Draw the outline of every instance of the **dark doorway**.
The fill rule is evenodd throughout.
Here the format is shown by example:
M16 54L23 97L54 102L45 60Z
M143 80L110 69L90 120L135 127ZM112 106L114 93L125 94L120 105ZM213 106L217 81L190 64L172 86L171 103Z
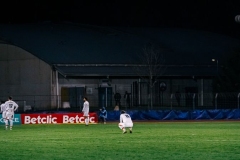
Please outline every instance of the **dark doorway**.
M74 109L78 109L81 110L82 108L83 103L83 99L85 92L85 88L83 87L63 87L61 90L61 96L62 102L69 102L70 108Z
M138 92L139 94L138 82L136 81L132 83L134 84L132 85L133 87L132 97L133 101L133 106L138 106Z
M112 107L112 87L99 87L98 90L99 102L99 106L100 108L105 107Z
M196 87L185 87L185 97L186 107L196 109L194 108L198 106L198 88Z

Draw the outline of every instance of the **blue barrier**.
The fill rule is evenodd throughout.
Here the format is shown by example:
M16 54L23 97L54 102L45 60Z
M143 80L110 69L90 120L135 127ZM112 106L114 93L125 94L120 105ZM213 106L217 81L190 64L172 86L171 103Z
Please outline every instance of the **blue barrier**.
M240 109L220 109L218 110L199 110L187 111L167 110L130 110L126 112L132 117L132 120L212 120L231 119L240 119ZM110 121L115 121L119 120L120 112L121 111L108 111L108 116L107 120Z

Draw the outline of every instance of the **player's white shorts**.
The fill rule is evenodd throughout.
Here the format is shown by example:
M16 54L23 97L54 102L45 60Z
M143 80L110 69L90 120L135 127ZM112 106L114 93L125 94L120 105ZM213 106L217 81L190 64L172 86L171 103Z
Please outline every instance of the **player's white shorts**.
M10 120L13 119L14 113L10 112L6 112L6 119Z
M133 123L119 123L119 125L118 125L120 129L127 128L132 128L133 127Z
M6 111L3 111L2 114L2 118L5 119L6 117Z
M89 116L89 112L83 112L83 116Z

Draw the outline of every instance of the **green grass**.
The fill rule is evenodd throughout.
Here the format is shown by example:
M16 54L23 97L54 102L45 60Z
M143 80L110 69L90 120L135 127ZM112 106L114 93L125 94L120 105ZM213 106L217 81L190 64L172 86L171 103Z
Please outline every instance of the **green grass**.
M231 122L233 121L219 122L210 121L208 122L159 122L146 123L134 122L133 133L122 134L121 130L117 126L118 122L104 125L102 124L96 124L86 127L83 125L32 125L15 125L12 131L8 130L4 130L4 125L0 131L0 159L3 160L11 159L22 160L68 160L81 159L86 160L90 159L95 160L145 160L162 159L177 160L181 159L186 160L235 160L240 159L240 122Z

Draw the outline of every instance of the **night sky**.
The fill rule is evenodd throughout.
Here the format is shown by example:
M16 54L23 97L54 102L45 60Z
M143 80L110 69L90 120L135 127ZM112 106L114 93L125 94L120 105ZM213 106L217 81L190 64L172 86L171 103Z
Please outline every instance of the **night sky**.
M240 0L178 0L180 1L172 0L159 1L155 0L141 0L136 1L114 0L70 0L56 1L34 0L30 1L18 0L10 0L1 3L1 23L36 23L44 21L61 22L66 21L70 22L104 26L116 26L139 27L156 27L179 28L196 29L224 33L232 35L237 35L240 31L240 23L236 23L234 19L236 15L240 14Z

